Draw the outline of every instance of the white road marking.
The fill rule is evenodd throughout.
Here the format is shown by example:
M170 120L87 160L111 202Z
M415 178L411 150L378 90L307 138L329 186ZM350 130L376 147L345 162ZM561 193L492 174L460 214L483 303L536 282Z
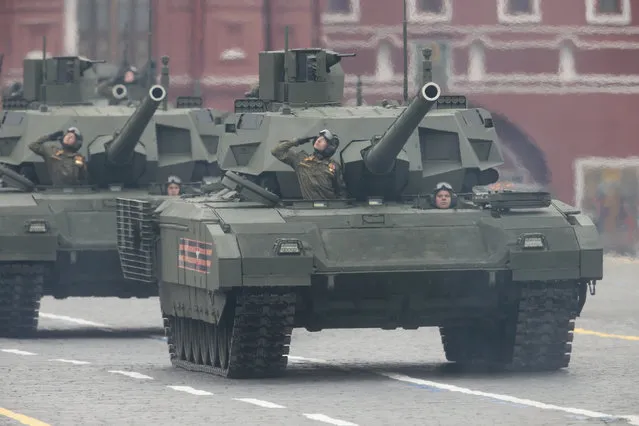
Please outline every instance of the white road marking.
M257 399L249 398L232 398L235 400L252 404L266 408L285 408L284 406L280 405L267 401Z
M177 391L185 392L190 394L202 396L209 395L214 395L214 394L210 392L192 388L193 387L187 386L169 386L167 387Z
M588 410L548 404L528 399L524 399L502 394L498 394L474 390L453 385L415 378L405 375L387 372L377 372L375 373L394 380L420 385L432 387L452 392L484 397L500 401L523 405L544 410L560 411L571 414L584 416L592 418L603 418L610 419L615 418L630 419L636 416L622 416L609 414ZM639 423L630 423L634 425Z
M616 415L576 408L554 405L532 400L519 398L514 396L484 392L442 383L415 378L405 375L388 372L382 372L371 370L365 370L372 373L383 376L390 379L439 389L443 390L488 398L504 402L508 402L545 410L560 411L575 415L580 415L592 418L619 419L623 419L629 422L629 424L639 426L639 415ZM289 359L305 362L332 365L345 371L346 368L322 359L293 356L289 356Z
M357 424L339 419L335 419L330 417L323 414L308 414L304 413L303 415L309 419L318 421L338 426L357 426Z
M148 379L153 380L153 378L149 376L140 373L134 372L124 371L114 370L110 370L109 373L119 374L138 379Z
M318 364L329 365L333 368L338 369L344 371L352 371L353 369L348 367L337 365L339 364L333 364L326 360L315 358L304 357L296 356L292 356L288 355L288 361L307 363L313 363Z
M2 349L1 351L8 353L10 353L20 355L36 355L35 353L24 351L16 349Z
M292 361L296 361L307 362L322 364L329 364L329 362L325 360L321 359L304 357L294 356L288 355L288 359Z
M48 361L53 361L65 363L68 363L76 365L83 365L90 364L90 362L86 361L73 360L69 359L51 359Z
M96 327L100 328L106 331L111 331L112 327L108 325L79 318L72 317L41 312L40 311L39 317L72 323L82 325Z

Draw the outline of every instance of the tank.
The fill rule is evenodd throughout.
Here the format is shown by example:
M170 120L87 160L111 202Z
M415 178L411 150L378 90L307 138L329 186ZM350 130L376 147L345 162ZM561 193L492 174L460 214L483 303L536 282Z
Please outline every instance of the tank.
M171 363L176 367L231 378L275 377L285 373L293 328L315 332L326 329L378 328L388 330L438 326L447 359L463 364L482 363L510 370L554 370L569 366L574 323L584 305L587 292L603 275L603 255L595 226L587 216L537 188L496 188L503 156L490 111L480 108L467 108L465 96L443 95L428 73L416 95L404 106L340 106L344 83L339 54L321 48L261 52L258 97L236 101L236 114L227 118L218 149L225 189L202 196L158 202L122 196L117 199L118 248L125 278L158 284ZM283 139L316 135L328 128L342 140L333 159L340 164L349 194L345 199L303 200L293 169L274 158L270 151ZM443 180L455 189L454 208L442 210L433 207L432 191ZM424 70L430 69L429 52L424 52Z
M202 183L220 176L216 158L217 142L224 129L224 113L201 107L201 98L178 96L175 108L165 104L168 85L153 85L140 102L116 106L99 106L85 102L85 95L95 88L81 80L82 71L91 63L76 57L46 58L45 79L37 65L25 65L25 96L32 101L6 109L0 117L0 161L5 188L0 193L0 296L0 336L24 336L33 334L37 327L39 301L42 295L50 295L60 299L71 297L141 297L158 296L157 286L146 283L132 284L122 276L116 244L116 197L126 195L143 198L163 197L163 187L169 176L174 175L182 179L184 191L197 193ZM89 178L87 186L53 187L43 159L30 151L27 145L43 135L72 127L80 128L84 141L80 153L86 157Z
M67 56L40 58L29 56L23 60L23 82L15 81L4 90L3 105L3 110L21 110L38 109L41 104L58 105L107 105L106 101L96 93L99 77L96 67L104 65L106 61L94 60L79 56Z

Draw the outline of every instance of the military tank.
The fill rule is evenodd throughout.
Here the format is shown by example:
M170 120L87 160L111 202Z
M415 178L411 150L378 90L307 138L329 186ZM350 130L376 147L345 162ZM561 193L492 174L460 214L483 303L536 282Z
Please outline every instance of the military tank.
M189 97L177 98L176 107L166 108L167 90L161 85L153 85L139 104L99 107L85 98L95 88L81 78L92 62L79 57L55 57L44 60L26 60L24 71L24 100L6 100L4 112L0 118L0 174L7 186L0 194L0 300L0 336L22 337L33 333L37 327L39 301L42 295L51 295L59 299L70 297L147 297L158 295L157 286L144 283L131 284L122 277L116 245L116 197L126 194L137 197L162 197L164 184L172 174L182 179L184 189L197 193L202 182L209 176L219 176L216 158L217 140L224 130L221 112L200 107L202 99ZM72 127L79 128L85 142L80 151L86 158L89 178L86 186L54 187L43 159L28 149L28 145L39 137Z
M439 327L447 359L463 364L480 362L513 370L553 370L569 366L574 321L584 306L588 288L602 278L603 255L595 226L588 217L542 191L524 188L499 188L497 167L504 162L490 112L480 108L467 108L465 96L442 95L439 86L427 80L407 106L338 106L344 81L339 54L321 48L261 52L259 98L237 100L236 113L225 121L226 133L219 141L224 190L204 196L156 202L124 196L117 198L118 248L125 278L158 284L171 363L176 367L231 378L275 377L285 373L293 328L315 331L342 328L416 329L420 327ZM280 140L316 135L324 128L340 136L341 143L333 159L340 164L350 197L330 200L303 200L294 170L274 158L271 151ZM438 181L450 182L456 192L453 209L435 209L430 194Z

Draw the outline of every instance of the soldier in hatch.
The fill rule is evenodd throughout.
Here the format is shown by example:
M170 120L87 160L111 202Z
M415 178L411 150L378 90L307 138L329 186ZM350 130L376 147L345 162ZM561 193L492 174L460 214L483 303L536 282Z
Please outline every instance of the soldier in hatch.
M439 182L435 187L432 197L432 201L435 208L440 209L446 209L453 208L455 205L456 197L452 186L446 182Z
M313 137L300 138L290 141L281 141L271 152L273 156L292 167L295 171L299 182L302 195L304 199L326 199L347 198L347 193L340 166L331 158L339 146L339 139L328 130L322 130L317 138ZM313 141L314 154L309 154L304 151L296 153L290 149L297 146Z
M47 135L43 136L29 145L29 149L38 155L44 158L53 186L69 186L82 184L86 182L87 176L87 170L85 158L78 151L82 145L83 138L79 130L75 127L70 127L66 132L60 131Z
M168 177L166 187L166 191L167 195L172 196L179 196L181 193L181 179L178 177L174 175Z

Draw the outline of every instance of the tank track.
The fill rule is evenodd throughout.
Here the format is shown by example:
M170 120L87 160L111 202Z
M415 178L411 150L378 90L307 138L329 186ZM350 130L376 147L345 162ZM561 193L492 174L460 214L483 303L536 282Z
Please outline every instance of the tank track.
M571 358L574 324L577 313L578 290L575 282L548 283L544 282L521 283L521 294L517 310L509 319L499 326L490 328L478 326L458 327L453 328L439 327L447 359L464 364L486 364L496 367L500 367L508 371L548 371L568 367Z
M19 338L32 336L37 330L40 304L45 276L47 270L45 264L31 263L9 263L0 265L0 337L15 337Z
M235 303L227 306L221 322L216 325L199 320L168 315L164 317L165 329L171 362L175 367L224 377L237 379L277 377L284 373L287 365L289 349L294 322L296 294L292 292L282 292L272 288L242 290L235 298Z

